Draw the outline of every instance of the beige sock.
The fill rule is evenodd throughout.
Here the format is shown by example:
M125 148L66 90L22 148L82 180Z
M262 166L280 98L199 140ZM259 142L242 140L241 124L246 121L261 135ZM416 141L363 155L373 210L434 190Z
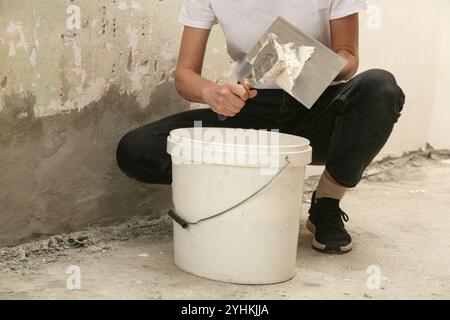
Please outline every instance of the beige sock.
M327 170L325 170L320 179L316 193L316 199L325 198L330 198L340 200L343 198L347 190L347 188L340 185L335 181Z

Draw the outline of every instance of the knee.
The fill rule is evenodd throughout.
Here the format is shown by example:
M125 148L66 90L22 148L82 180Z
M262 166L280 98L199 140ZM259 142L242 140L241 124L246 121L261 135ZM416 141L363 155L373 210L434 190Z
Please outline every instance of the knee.
M393 74L387 71L379 69L373 69L365 72L360 75L363 77L364 89L374 95L382 96L386 98L393 98L401 95L401 90L398 86L395 78Z
M133 132L131 132L122 137L119 143L118 144L116 152L116 157L117 163L120 169L121 169L126 172L127 166L134 157L133 154L133 147L135 139L134 135L136 134Z
M364 94L369 98L376 103L372 104L368 102L367 106L372 105L377 113L384 111L394 115L399 118L405 102L405 96L402 90L398 85L396 80L393 74L387 71L379 69L372 69L361 74L363 81Z

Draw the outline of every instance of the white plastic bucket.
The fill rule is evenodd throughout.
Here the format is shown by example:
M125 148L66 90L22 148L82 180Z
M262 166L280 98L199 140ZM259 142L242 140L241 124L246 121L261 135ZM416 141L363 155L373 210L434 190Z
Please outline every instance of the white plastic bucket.
M180 269L199 276L214 280L244 284L269 284L283 282L291 279L295 274L300 217L304 180L305 166L311 162L312 151L308 140L300 137L274 132L247 130L208 128L189 128L173 130L168 139L168 153L172 156L173 168L173 194L174 210L170 213L174 220L174 247L175 263ZM235 140L219 140L220 134L222 137L235 136ZM239 161L231 162L232 157L239 158Z

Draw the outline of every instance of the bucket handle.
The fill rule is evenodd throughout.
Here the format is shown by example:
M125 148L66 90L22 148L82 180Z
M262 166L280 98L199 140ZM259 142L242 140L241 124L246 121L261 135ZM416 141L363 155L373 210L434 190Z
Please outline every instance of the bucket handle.
M238 203L227 209L223 211L209 217L201 219L195 222L189 222L184 219L178 215L174 209L169 210L168 215L177 223L184 229L188 229L189 225L196 225L201 223L223 215L227 213L245 203L257 195L264 190L273 183L275 179L285 171L290 164L289 157L285 157L286 164L263 186L251 195Z

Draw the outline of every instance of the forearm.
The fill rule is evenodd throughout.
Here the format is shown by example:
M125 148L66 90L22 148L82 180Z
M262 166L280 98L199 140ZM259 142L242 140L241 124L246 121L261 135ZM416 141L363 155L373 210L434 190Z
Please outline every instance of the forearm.
M175 77L175 85L177 90L179 94L187 100L191 102L200 103L206 103L204 100L204 92L206 88L218 85L214 82L204 78L200 75L194 71L187 68L182 68L184 69L177 70Z
M336 53L338 54L348 61L347 65L344 68L336 78L335 80L337 81L344 80L348 80L352 78L356 73L358 69L359 65L359 59L353 54L346 50L340 50Z

